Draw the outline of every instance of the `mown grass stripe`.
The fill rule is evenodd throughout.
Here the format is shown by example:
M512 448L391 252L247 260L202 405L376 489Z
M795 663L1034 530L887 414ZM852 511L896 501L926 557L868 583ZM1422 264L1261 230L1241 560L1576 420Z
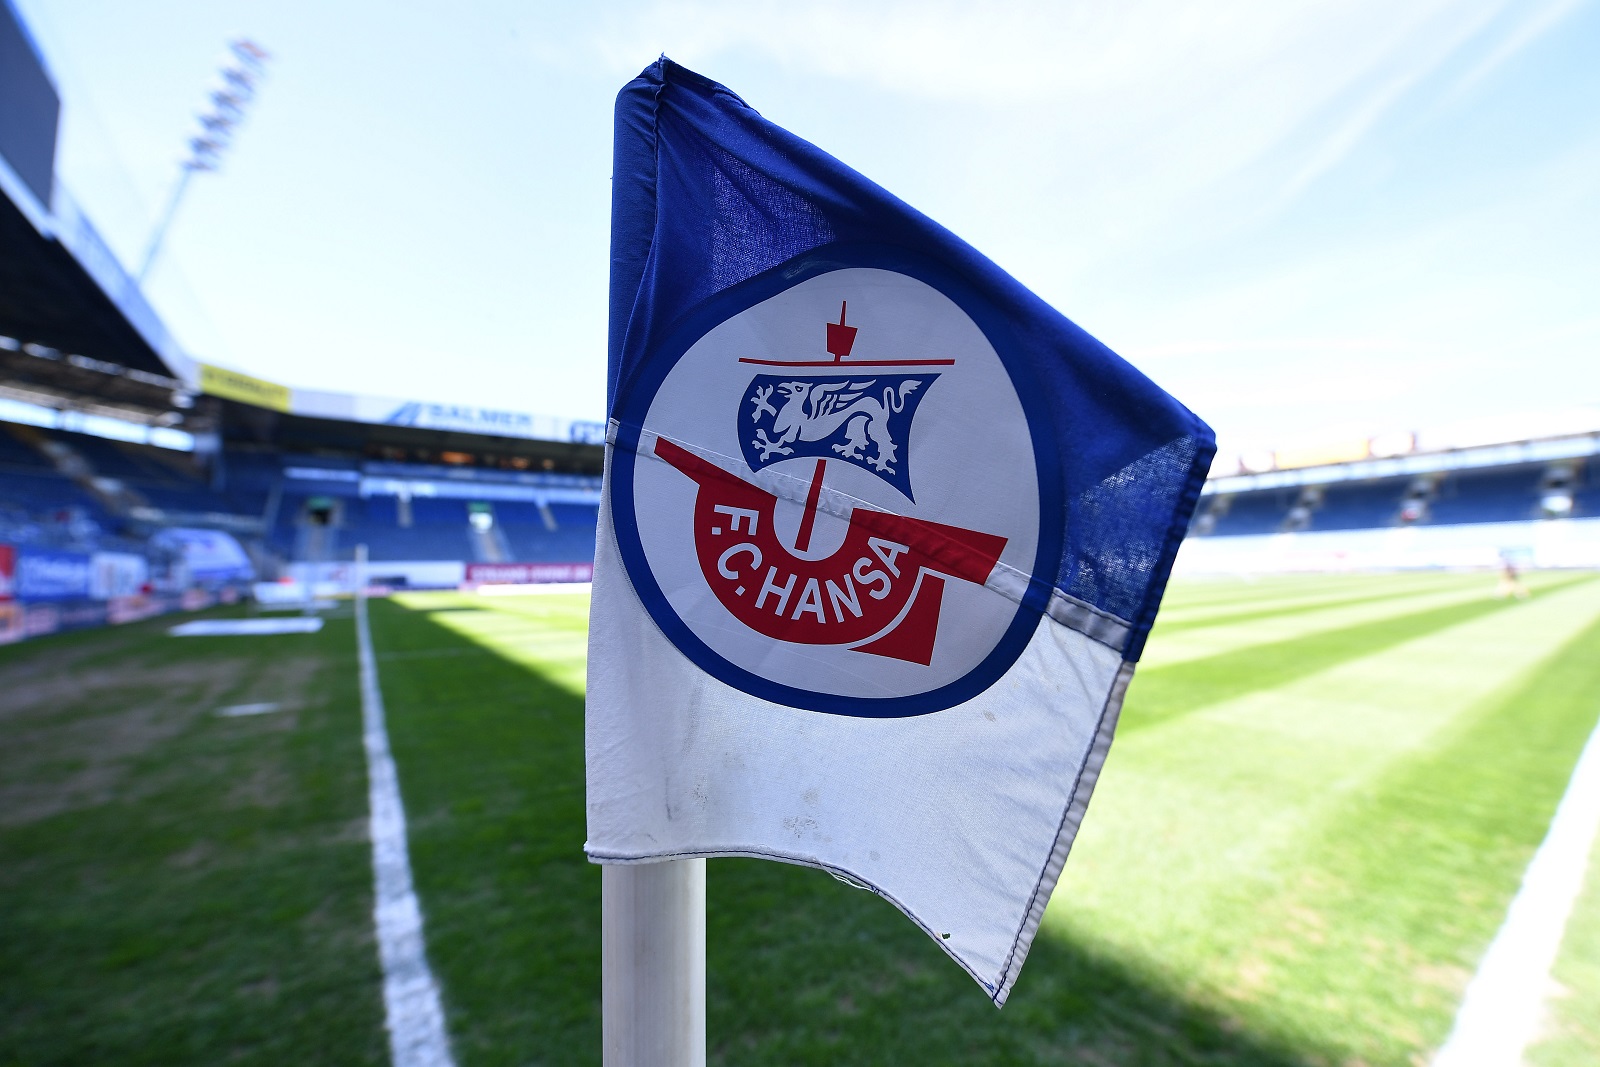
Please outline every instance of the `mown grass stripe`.
M1395 645L1521 605L1517 602L1484 598L1393 616L1340 629L1261 645L1251 645L1231 652L1170 666L1149 668L1135 674L1119 728L1122 735L1151 727L1204 707L1252 693L1271 690L1343 663L1377 653Z
M1236 903L1234 914L1254 916L1216 969L1219 986L1236 985L1243 974L1253 976L1250 1014L1285 1041L1305 1042L1313 1033L1332 1040L1333 1059L1400 1064L1419 1061L1444 1038L1460 996L1547 828L1600 708L1600 622L1594 622L1537 664L1510 688L1488 693L1447 729L1358 789L1319 820L1319 827L1282 867L1290 876L1280 893Z
M1196 629L1170 634L1155 633L1141 661L1141 670L1162 668L1232 652L1250 645L1262 645L1334 631L1396 615L1450 605L1491 599L1492 586L1476 582L1469 585L1446 588L1402 600L1330 607L1319 610ZM1549 575L1533 590L1535 595L1556 591L1574 582L1590 580L1591 576Z
M1547 1006L1546 1028L1539 1042L1528 1049L1525 1059L1535 1067L1591 1067L1600 1061L1600 838L1592 846L1584 890L1568 923L1566 937L1554 968Z
M1305 575L1209 576L1186 577L1176 575L1168 596L1172 602L1190 605L1207 605L1299 595L1315 595L1330 588L1348 587L1350 576ZM1358 582L1371 576L1354 576Z
M1164 623L1159 617L1152 638L1191 630L1238 624L1269 618L1282 618L1347 606L1377 604L1416 598L1440 591L1438 582L1412 587L1351 595L1321 597L1287 601L1178 618Z
M1463 999L1452 1032L1434 1060L1435 1067L1469 1067L1477 1063L1519 1061L1537 1033L1548 981L1583 881L1590 849L1600 830L1600 728L1590 733L1544 838L1527 867L1520 886ZM1600 695L1588 688L1580 701L1600 713Z
M1512 857L1509 885L1497 897L1468 874L1479 843L1446 822L1443 844L1454 850L1456 886L1428 882L1433 898L1427 922L1399 932L1383 923L1385 893L1407 874L1389 868L1409 862L1405 849L1386 849L1390 825L1412 817L1398 804L1378 819L1355 823L1349 816L1352 799L1367 796L1420 754L1452 747L1461 731L1522 687L1553 650L1594 627L1600 608L1593 587L1577 587L1482 616L1266 691L1252 693L1119 740L1046 923L1056 934L1168 970L1193 995L1247 1030L1332 1062L1345 1062L1351 1043L1387 1051L1366 1062L1399 1064L1428 1039L1427 1028L1407 1019L1437 1020L1436 1040L1474 957L1492 928L1543 825L1536 818L1527 848ZM1489 916L1454 977L1412 956L1455 910ZM1406 774L1415 790L1437 791L1432 808L1474 810L1503 803L1504 792ZM1523 743L1513 736L1499 736L1474 759L1496 777L1495 749ZM1352 857L1370 849L1384 858L1353 873ZM1332 886L1344 894L1338 907L1312 907ZM1348 849L1330 861L1318 850L1325 840ZM1558 792L1575 748L1569 747L1555 779ZM1543 749L1546 737L1530 729L1526 747ZM1385 952L1418 968L1385 967ZM1339 951L1323 956L1317 946L1338 941ZM1487 870L1496 871L1504 856L1490 855ZM1276 964L1283 953L1294 957L1293 967Z
M372 605L375 636L384 653L391 740L406 780L414 873L428 916L430 957L444 984L456 1053L464 1067L527 1064L531 1050L549 1050L547 1063L599 1063L599 871L584 860L582 656L571 653L585 626L586 601L471 605L473 598L427 595ZM1035 943L1023 980L1001 1014L971 988L971 980L895 909L814 870L761 861L723 860L711 863L708 951L709 1063L776 1066L890 1063L992 1067L1080 1060L1134 1065L1184 1063L1301 1067L1292 1051L1235 1031L1152 974L1112 957L1057 944ZM436 655L408 662L403 652L482 641L499 659Z
M1160 669L1239 651L1245 648L1310 637L1397 616L1454 605L1491 599L1482 588L1433 591L1404 600L1337 606L1281 617L1269 617L1169 634L1154 634L1141 663L1141 669Z
M1434 583L1459 575L1428 573L1309 575L1305 574L1271 575L1242 578L1199 577L1175 578L1163 600L1163 605L1180 611L1224 609L1233 605L1284 602L1361 590Z
M1369 576L1346 576L1342 580L1306 585L1297 582L1284 587L1260 588L1254 583L1241 585L1237 596L1198 601L1185 599L1181 592L1163 599L1161 616L1183 619L1263 609L1325 600L1447 588L1470 583L1484 584L1484 575L1452 573L1426 572L1398 575Z

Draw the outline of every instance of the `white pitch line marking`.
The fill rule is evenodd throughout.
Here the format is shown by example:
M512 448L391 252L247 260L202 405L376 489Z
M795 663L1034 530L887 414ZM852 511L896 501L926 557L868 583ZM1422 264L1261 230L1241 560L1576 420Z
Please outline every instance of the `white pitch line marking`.
M1600 831L1600 727L1598 723L1582 752L1544 840L1529 865L1505 919L1468 986L1452 1032L1433 1060L1433 1067L1517 1067L1538 1030L1552 967L1558 954L1570 914L1583 885L1590 849Z
M363 738L369 773L370 834L372 843L375 892L374 916L384 981L385 1014L394 1067L453 1067L438 987L426 959L422 913L414 890L408 853L405 816L385 724L385 714L371 641L365 596L358 589L355 600L363 718Z
M280 710L282 705L277 702L263 702L235 705L219 709L216 714L222 717L236 717L251 716L272 713Z
M298 617L286 618L259 617L255 618L197 620L171 627L168 632L173 636L252 636L319 632L322 628L324 620L317 617Z

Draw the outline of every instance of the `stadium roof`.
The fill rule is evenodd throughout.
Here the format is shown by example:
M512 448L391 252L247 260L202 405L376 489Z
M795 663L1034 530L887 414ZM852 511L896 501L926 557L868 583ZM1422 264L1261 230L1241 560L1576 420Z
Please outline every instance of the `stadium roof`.
M195 360L177 344L132 278L56 178L53 170L61 100L38 47L8 0L0 0L0 401L34 421L89 415L122 420L132 427L180 424L197 432L220 428L225 436L318 447L359 449L369 444L509 454L580 470L598 469L604 422L553 418L515 410L300 389ZM191 392L214 398L195 408Z
M1201 490L1204 496L1257 490L1319 485L1533 463L1586 459L1600 454L1600 431L1595 431L1436 450L1409 449L1407 454L1374 456L1346 461L1242 474L1212 475Z
M151 342L132 323L126 311L113 300L72 252L60 241L36 228L9 195L0 198L0 334L22 342L161 375L174 373Z
M69 355L158 375L171 375L185 359L132 280L72 200L55 182L54 163L60 107L59 95L34 41L9 3L0 3L0 336L47 358Z

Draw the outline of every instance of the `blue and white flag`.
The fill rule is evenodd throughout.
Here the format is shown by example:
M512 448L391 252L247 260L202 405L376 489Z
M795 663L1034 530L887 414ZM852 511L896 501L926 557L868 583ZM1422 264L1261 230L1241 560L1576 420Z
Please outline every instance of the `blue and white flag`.
M616 109L607 470L594 578L587 709L588 856L605 864L701 856L755 856L820 867L878 892L925 930L1001 1004L1011 990L1082 819L1131 677L1214 452L1213 433L1194 414L948 231L816 148L765 120L732 92L662 58L621 91Z

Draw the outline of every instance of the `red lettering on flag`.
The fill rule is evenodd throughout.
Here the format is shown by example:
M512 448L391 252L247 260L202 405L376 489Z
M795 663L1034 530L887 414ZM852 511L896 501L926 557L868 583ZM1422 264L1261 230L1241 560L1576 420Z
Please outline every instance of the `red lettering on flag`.
M697 483L693 535L701 570L718 600L737 618L757 632L777 640L817 645L860 645L860 651L921 663L930 664L943 592L943 576L980 584L987 580L1008 541L1004 537L863 508L853 509L843 544L826 559L799 559L778 539L773 519L778 497L660 437L653 446L656 455Z

